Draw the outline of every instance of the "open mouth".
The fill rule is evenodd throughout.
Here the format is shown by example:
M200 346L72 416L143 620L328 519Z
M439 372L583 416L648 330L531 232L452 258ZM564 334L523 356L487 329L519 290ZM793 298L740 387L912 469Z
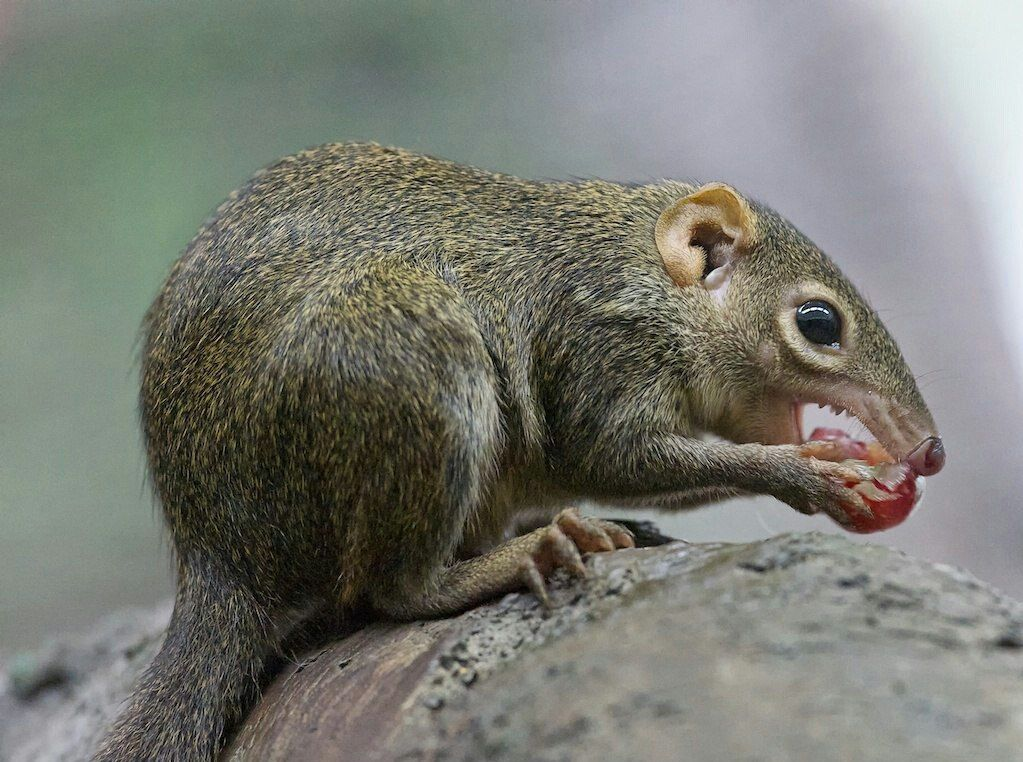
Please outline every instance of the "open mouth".
M811 408L807 417L803 411L809 406L801 400L791 403L790 414L794 441L798 443L807 455L832 461L856 460L873 466L901 464L910 467L891 455L877 439L869 438L869 430L863 422L840 406L822 403L818 403L815 409Z
M815 456L833 460L850 459L866 461L872 465L887 463L903 463L918 475L929 476L940 471L944 463L944 449L942 440L926 429L913 423L911 416L890 404L886 404L874 395L864 395L844 405L828 401L809 402L798 398L789 401L790 441L799 445L824 441L834 442L830 452L822 445L814 445ZM808 436L804 410L808 408L815 423ZM874 437L872 441L861 441L852 437L868 434Z
M796 398L789 405L790 424L792 429L792 441L797 444L804 444L812 440L811 432L821 428L845 432L848 437L861 436L865 433L870 433L869 425L842 406L824 402L810 403ZM871 443L875 452L879 454L883 452L887 459L893 462L897 460L884 449L879 440L875 438Z
M845 481L844 486L859 494L858 506L846 506L841 513L828 515L847 530L863 533L880 531L900 524L918 504L923 494L924 475L937 472L943 463L944 451L938 437L919 437L902 417L877 405L857 405L854 410L829 402L819 402L812 406L797 398L788 405L789 438L806 456L836 462L854 461L870 466L870 478ZM850 434L850 429L858 434L862 429L876 435L876 440L863 441ZM817 424L807 436L803 410L809 406L809 419ZM917 446L904 444L915 438Z
M838 405L827 403L808 403L801 400L795 400L789 406L793 442L800 445L816 441L832 441L840 443L849 443L856 442L863 447L850 445L840 452L841 448L837 444L835 456L844 455L843 459L868 460L875 464L883 462L894 462L898 460L889 453L878 439L870 437L868 425L844 408ZM826 436L819 432L827 432Z

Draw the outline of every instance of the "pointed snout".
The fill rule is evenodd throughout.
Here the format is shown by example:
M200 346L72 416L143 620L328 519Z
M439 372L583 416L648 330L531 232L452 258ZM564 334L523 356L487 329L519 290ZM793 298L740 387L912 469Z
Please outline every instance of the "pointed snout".
M937 473L942 470L945 462L945 451L942 440L938 437L934 436L925 439L910 453L906 460L917 474L923 476L929 476Z

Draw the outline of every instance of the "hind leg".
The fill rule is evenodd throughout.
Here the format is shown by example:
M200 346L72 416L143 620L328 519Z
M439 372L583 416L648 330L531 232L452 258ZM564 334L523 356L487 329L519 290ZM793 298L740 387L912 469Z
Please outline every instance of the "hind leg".
M506 593L525 588L531 590L547 608L550 604L544 580L557 568L564 568L575 576L582 577L587 573L580 553L611 551L618 548L635 547L634 539L629 531L612 522L580 515L577 509L570 508L563 511L548 525L513 539L478 557L450 565L435 575L429 584L417 590L402 591L398 590L381 591L374 600L375 607L396 618L409 619L456 614Z
M447 613L466 608L481 599L460 585L443 599L434 592L467 532L482 521L480 510L496 472L503 443L495 366L471 310L454 289L430 272L384 260L329 286L314 305L307 304L301 336L317 336L318 345L301 353L325 360L305 367L306 397L318 400L317 416L298 425L292 415L286 423L304 430L330 432L303 449L307 473L315 479L306 493L311 501L321 495L336 537L338 558L337 587L341 606L367 601L385 612Z
M543 576L559 565L582 574L581 553L631 545L631 537L616 526L566 511L551 525L513 540L475 559L452 563L470 528L487 521L484 512L504 446L496 370L473 314L456 291L433 274L400 264L380 262L339 284L329 284L318 301L307 300L301 337L316 336L319 344L304 347L301 356L320 360L303 364L305 397L317 400L315 417L301 422L290 416L285 421L300 430L332 433L307 440L303 472L315 478L307 494L311 500L322 492L334 521L338 542L341 604L367 599L377 610L405 619L457 613L504 592L528 586L544 599Z

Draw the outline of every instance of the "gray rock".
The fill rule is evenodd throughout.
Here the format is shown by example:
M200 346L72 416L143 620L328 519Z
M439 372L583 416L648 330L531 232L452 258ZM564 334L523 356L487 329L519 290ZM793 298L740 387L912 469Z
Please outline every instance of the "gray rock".
M551 583L555 609L546 615L528 594L516 594L453 619L407 624L372 623L344 639L314 649L279 672L224 754L230 759L609 760L1006 760L1018 758L1023 745L1023 607L965 572L913 559L884 547L854 544L835 536L807 533L743 545L679 544L590 557L590 577L580 582L557 576ZM74 642L49 647L33 657L41 679L20 678L0 695L2 759L82 759L154 646L167 608L118 617Z
M18 654L0 663L0 674L5 678L0 685L0 760L15 762L87 759L107 723L118 711L137 675L155 654L171 612L170 601L149 610L124 610L107 617L87 632L48 643L35 652Z

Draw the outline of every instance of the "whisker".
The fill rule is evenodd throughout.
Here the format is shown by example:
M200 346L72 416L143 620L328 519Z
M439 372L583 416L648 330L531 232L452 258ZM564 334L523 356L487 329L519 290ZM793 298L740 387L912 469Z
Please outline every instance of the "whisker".
M929 380L925 383L919 385L919 389L922 391L932 385L936 382L950 380L945 378L934 378Z
M764 518L760 509L756 508L754 511L754 515L761 526L765 531L772 535L777 534L777 530L769 526Z

